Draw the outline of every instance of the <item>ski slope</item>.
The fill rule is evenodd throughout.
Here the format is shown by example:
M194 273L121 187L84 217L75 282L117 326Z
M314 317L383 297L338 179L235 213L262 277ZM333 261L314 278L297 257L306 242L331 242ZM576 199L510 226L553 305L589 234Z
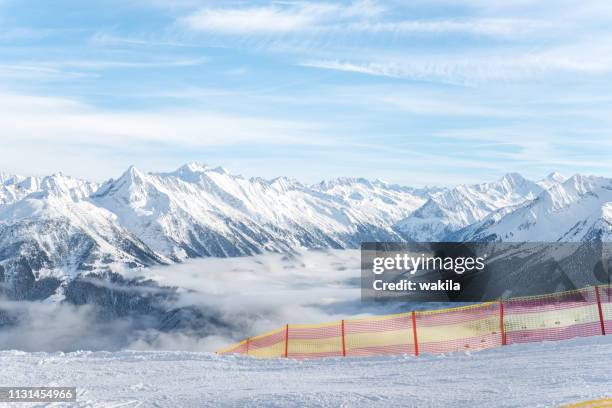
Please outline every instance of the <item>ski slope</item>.
M356 407L387 407L396 406L419 407L552 407L567 403L612 396L612 335L557 342L516 345L469 354L429 355L419 357L399 356L368 358L340 358L299 361L289 359L259 360L236 356L219 356L209 353L141 351L52 353L0 352L0 384L5 385L36 386L76 386L79 407L238 407L247 406L270 407Z

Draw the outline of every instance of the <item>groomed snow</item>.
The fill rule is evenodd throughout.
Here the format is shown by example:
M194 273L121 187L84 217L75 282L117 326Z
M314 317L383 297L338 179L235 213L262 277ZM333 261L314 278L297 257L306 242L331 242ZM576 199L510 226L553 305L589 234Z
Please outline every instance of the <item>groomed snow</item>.
M0 384L5 385L36 386L77 386L78 407L199 407L203 406L226 407L258 406L263 407L336 407L340 406L389 407L393 406L424 407L551 407L578 401L612 396L612 335L557 342L509 346L470 354L459 353L437 356L401 356L366 358L342 358L300 361L280 359L260 360L235 356L219 356L209 353L171 352L115 352L27 353L15 351L0 351Z

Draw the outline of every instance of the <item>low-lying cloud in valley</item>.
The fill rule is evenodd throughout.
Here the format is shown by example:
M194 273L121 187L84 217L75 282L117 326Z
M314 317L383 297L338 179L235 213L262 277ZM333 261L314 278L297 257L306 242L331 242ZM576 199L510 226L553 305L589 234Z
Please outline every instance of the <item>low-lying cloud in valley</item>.
M64 301L19 301L3 299L0 303L0 349L16 349L28 351L146 349L212 351L237 340L279 327L287 323L313 323L339 319L353 315L391 312L394 306L363 304L360 300L360 258L358 250L333 250L329 251L302 251L291 254L268 254L249 257L198 259L175 265L124 271L119 275L92 276L78 278L63 288Z

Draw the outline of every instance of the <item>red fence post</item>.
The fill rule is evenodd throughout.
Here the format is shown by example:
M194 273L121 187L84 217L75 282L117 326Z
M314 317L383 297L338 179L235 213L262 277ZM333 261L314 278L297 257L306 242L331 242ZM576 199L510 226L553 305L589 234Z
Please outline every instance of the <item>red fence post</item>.
M285 353L284 357L287 358L288 356L288 344L289 336L288 338L289 330L289 326L290 325L286 324L285 333Z
M595 289L596 299L598 308L599 318L600 318L601 332L602 335L605 335L605 325L604 321L603 314L600 297L599 287L596 284Z
M503 347L507 344L506 339L505 329L504 318L504 305L502 301L500 300L499 304L500 308L500 323L501 343Z
M414 348L415 356L419 356L418 338L417 335L416 316L416 312L412 310L412 320L413 332Z
M346 357L346 353L345 336L345 322L343 319L341 323L342 342L342 352L344 357Z

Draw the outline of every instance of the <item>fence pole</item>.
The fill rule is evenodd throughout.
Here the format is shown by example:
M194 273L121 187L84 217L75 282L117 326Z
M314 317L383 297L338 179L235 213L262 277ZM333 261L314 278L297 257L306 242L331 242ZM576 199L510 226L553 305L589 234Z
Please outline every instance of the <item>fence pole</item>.
M504 306L503 301L500 300L499 304L500 308L500 324L501 342L504 347L507 344L506 339L505 329L504 318Z
M417 333L416 316L416 312L412 310L412 322L413 332L414 348L415 356L419 357L419 350Z
M250 338L247 338L246 341L246 355L250 354L249 353Z
M284 357L287 358L288 358L288 347L289 335L288 337L289 331L289 326L290 325L286 324L285 331L285 353Z
M342 349L343 357L346 357L346 353L345 336L345 322L343 319L341 323L342 341Z
M596 284L595 289L595 291L598 309L599 317L600 318L601 332L602 335L606 335L605 329L605 325L603 315L600 296L599 288Z

